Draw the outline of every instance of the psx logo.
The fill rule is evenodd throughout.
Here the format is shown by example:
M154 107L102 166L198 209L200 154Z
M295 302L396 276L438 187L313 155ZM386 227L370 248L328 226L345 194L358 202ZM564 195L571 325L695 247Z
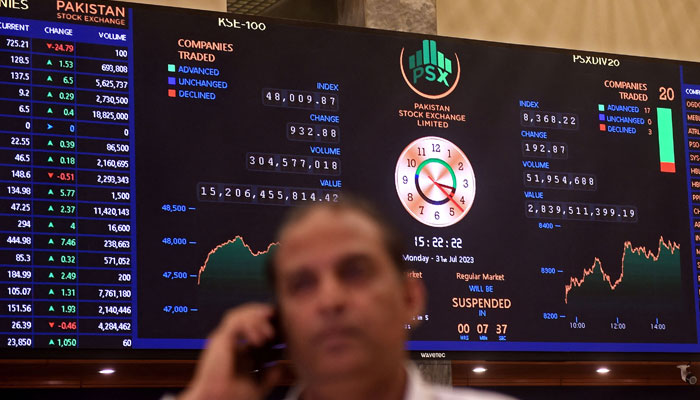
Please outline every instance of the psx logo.
M454 90L458 83L460 76L460 66L459 59L456 53L454 55L454 65L452 60L442 52L438 51L436 41L427 39L422 41L422 48L418 50L407 58L407 63L404 59L404 53L405 47L401 52L400 60L402 73L406 82L413 91L422 96L431 99L439 99L447 96ZM409 81L407 75L412 76ZM409 74L405 73L408 69Z
M416 54L409 57L409 67L413 74L413 84L416 84L421 77L425 77L425 79L431 82L436 81L436 72L438 73L437 82L443 82L449 89L450 85L447 81L447 76L452 73L452 63L450 59L445 57L443 53L436 50L436 42L432 40L423 40L423 49L416 52Z

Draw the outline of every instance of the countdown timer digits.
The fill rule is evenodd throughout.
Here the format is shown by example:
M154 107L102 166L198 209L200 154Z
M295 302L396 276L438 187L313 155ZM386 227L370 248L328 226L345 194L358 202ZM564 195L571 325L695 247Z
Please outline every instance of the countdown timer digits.
M473 204L476 189L474 173L471 164L462 150L454 144L443 138L430 136L418 139L409 144L400 155L396 166L395 181L398 196L405 209L416 219L426 225L437 227L446 227L456 223L466 216Z

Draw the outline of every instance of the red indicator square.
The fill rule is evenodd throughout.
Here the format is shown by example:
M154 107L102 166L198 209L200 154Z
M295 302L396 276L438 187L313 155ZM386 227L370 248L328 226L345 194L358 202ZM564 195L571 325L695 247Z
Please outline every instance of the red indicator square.
M606 125L604 124L600 124L599 126L601 131L606 131Z
M676 172L675 163L663 162L660 163L660 168L661 172L674 173Z
M177 97L177 95L176 90L170 89L168 91L168 96L171 97Z

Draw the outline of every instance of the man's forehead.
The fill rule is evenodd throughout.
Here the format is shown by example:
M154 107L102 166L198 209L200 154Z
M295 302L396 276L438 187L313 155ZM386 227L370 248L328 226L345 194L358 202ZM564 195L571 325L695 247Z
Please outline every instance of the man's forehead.
M338 210L327 208L318 208L309 212L291 223L280 233L280 251L285 258L292 256L298 256L297 252L303 249L316 249L320 250L328 246L338 247L347 246L370 246L374 244L381 244L381 232L377 223L365 214L351 209L342 209Z
M320 207L310 211L296 220L290 223L281 233L280 239L281 243L302 239L306 236L319 235L349 236L362 235L381 235L379 226L375 221L365 214L359 211L351 209L333 209L329 207Z

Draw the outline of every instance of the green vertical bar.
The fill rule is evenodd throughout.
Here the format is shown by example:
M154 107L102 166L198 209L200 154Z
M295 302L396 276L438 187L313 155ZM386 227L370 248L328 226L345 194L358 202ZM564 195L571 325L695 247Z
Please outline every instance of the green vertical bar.
M428 64L430 63L430 47L429 40L423 40L423 63L427 65Z
M659 142L660 162L675 163L673 136L672 113L670 108L657 108L657 115L659 138Z
M437 65L437 57L436 42L432 40L430 42L430 60L432 65Z
M452 72L452 63L450 59L446 58L445 59L445 70L449 73L451 74Z
M442 52L438 52L438 61L437 65L442 69L446 69L444 67L444 55Z
M415 55L413 55L409 57L409 67L410 69L414 69L415 67Z
M423 58L422 54L423 54L421 50L418 50L416 54L416 65L419 66L423 65Z

